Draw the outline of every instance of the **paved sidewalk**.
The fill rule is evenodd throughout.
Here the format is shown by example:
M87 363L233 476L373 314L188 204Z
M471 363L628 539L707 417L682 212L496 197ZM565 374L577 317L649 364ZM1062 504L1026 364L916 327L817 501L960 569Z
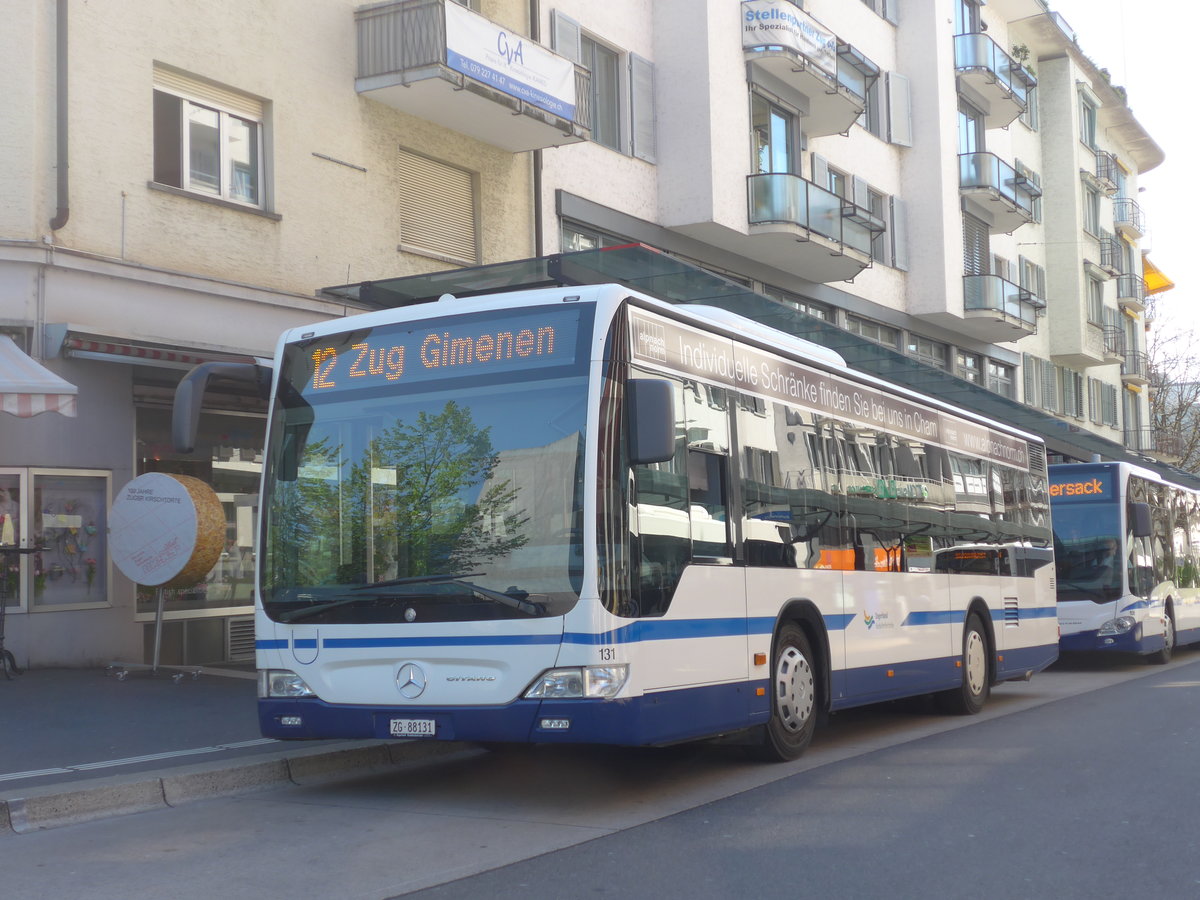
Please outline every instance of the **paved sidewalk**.
M190 669L179 682L172 677L178 670L161 669L155 674L134 669L122 680L103 669L30 669L8 681L0 676L0 841L27 831L295 782L332 778L462 749L465 745L412 742L282 742L260 737L256 715L256 685L252 671L205 669L194 679Z

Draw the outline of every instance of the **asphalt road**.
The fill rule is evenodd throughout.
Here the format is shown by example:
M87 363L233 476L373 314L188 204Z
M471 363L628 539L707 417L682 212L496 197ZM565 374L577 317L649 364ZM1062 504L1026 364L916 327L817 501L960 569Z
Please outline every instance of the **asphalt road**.
M470 750L380 775L191 803L187 806L0 839L0 890L12 898L103 898L424 897L460 898L631 897L1112 897L1133 894L1200 895L1200 829L1192 823L1200 726L1200 652L1186 651L1168 668L1127 665L1061 667L1026 684L1002 685L981 717L941 717L919 702L839 714L803 758L786 766L751 763L732 748L692 747L661 751L584 748L528 748L502 753Z

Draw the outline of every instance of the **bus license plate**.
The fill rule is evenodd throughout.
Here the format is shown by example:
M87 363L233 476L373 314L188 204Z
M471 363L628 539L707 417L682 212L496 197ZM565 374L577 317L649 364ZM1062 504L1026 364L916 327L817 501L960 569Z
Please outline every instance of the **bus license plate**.
M390 719L390 736L395 737L405 737L409 738L424 737L434 737L436 733L436 721L431 719Z

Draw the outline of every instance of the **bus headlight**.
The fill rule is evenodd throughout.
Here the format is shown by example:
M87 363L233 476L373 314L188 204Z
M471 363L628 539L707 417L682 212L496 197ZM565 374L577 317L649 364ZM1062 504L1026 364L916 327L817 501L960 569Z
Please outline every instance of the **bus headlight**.
M288 670L268 670L258 670L258 695L259 699L272 698L294 698L315 697L316 695L300 676Z
M536 679L523 695L529 699L553 699L612 698L619 692L628 678L628 664L549 669Z
M1107 636L1124 634L1133 629L1136 625L1136 621L1134 617L1130 616L1120 616L1112 620L1105 622L1100 628L1098 632L1099 636Z

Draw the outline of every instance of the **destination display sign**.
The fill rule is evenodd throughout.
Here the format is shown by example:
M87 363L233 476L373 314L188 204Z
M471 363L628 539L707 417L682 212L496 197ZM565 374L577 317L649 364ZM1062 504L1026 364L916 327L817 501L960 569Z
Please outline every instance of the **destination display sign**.
M821 413L937 445L969 455L1028 470L1030 463L1026 441L875 388L638 310L631 312L631 354L639 362L728 386L744 392L776 400L816 413Z
M362 329L295 344L289 347L288 379L306 398L374 387L470 376L495 375L573 364L579 351L581 306L547 306L484 316L451 317Z
M1050 475L1049 494L1052 500L1065 501L1091 501L1105 499L1110 499L1114 496L1113 485L1113 473L1109 471L1101 471L1080 473L1076 471L1070 471L1066 473L1057 473L1052 470Z

